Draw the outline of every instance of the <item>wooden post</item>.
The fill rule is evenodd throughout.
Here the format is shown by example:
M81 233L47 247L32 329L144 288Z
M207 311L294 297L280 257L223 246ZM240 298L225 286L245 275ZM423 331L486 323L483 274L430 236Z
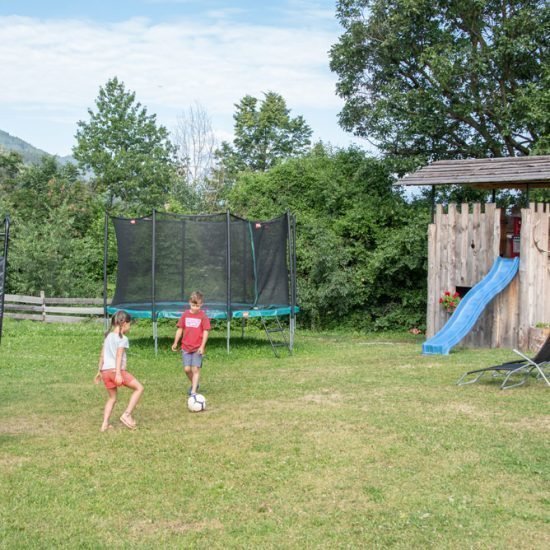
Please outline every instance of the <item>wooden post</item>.
M447 261L448 265L447 278L447 288L452 292L456 291L456 285L457 281L456 274L456 247L457 225L457 213L456 204L451 203L448 207L448 240Z
M438 286L437 281L436 255L437 239L437 227L434 222L428 226L428 281L427 288L428 292L427 301L427 319L426 334L428 338L432 337L435 333L436 319L436 313L439 302L439 295L435 293Z
M441 226L442 214L442 204L436 204L435 223L434 257L433 281L434 281L433 293L437 305L442 292L441 283L441 277L440 266L442 230ZM440 321L441 317L441 309L435 305L433 312L434 317L433 334L435 334L441 327Z
M460 226L459 234L460 236L460 253L459 257L460 269L460 276L458 280L460 280L461 284L460 286L470 286L468 279L468 261L467 261L469 249L468 235L469 215L469 206L466 202L461 205Z
M45 322L46 320L46 308L45 293L42 289L40 292L41 305L42 311L42 321Z
M490 346L493 348L501 346L502 330L502 317L504 313L504 296L501 292L495 299L493 303L492 320L492 326L490 330ZM501 217L501 210L496 208L494 203L492 207L493 212L492 227L488 227L488 231L492 231L490 255L492 258L493 263L499 255L500 251L500 235L501 227L500 223ZM507 294L506 290L503 294Z
M531 233L531 209L521 209L522 225L520 243L520 250L521 250L519 271L520 281L519 310L518 346L525 351L528 347L528 336L530 319L529 304L532 304L532 295L533 291L530 279L530 268L531 256L530 241L529 237Z

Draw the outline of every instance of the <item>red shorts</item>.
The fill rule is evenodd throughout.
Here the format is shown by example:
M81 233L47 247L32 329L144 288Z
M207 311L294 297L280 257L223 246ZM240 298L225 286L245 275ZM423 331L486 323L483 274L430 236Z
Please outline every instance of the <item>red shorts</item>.
M104 384L107 389L112 389L117 387L117 384L115 382L115 378L116 370L112 369L112 370L101 371L102 381L103 379ZM120 385L129 386L136 378L126 370L121 370L122 380L122 384Z

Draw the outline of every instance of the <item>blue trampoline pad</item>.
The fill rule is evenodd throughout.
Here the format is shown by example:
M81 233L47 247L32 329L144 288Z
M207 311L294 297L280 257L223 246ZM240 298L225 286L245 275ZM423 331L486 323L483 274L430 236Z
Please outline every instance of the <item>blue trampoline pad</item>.
M249 304L240 304L236 303L231 305L231 317L236 319L241 318L245 318L287 316L291 314L292 307L288 305L278 304L259 306L252 306ZM117 310L123 310L127 312L134 318L145 318L152 319L153 316L151 303L123 303L119 304L112 304L106 308L109 315L115 314ZM179 319L184 311L190 308L188 302L160 302L155 304L155 310L158 319ZM210 304L206 303L202 308L210 319L226 319L227 315L226 304ZM298 306L294 306L294 313L298 313L300 310Z

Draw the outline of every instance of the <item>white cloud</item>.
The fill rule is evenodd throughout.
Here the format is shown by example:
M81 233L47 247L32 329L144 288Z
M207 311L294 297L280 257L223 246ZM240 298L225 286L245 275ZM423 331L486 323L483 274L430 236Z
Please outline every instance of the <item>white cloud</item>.
M246 94L258 96L263 92L274 91L282 94L294 114L302 114L315 130L315 122L308 120L307 111L324 112L333 117L336 130L336 115L342 103L334 94L336 78L328 69L328 50L338 37L325 26L279 27L230 22L222 18L211 21L185 19L157 24L142 18L134 18L118 23L101 24L84 20L43 20L25 17L0 17L0 65L2 69L2 85L0 89L0 118L5 108L24 114L34 110L45 123L50 117L67 121L72 117L86 117L86 108L92 108L100 86L115 75L124 81L128 89L135 91L137 100L159 115L159 121L171 129L175 122L175 117L198 100L211 115L215 127L219 116L226 126L218 129L226 133L237 101ZM332 136L320 136L329 142Z

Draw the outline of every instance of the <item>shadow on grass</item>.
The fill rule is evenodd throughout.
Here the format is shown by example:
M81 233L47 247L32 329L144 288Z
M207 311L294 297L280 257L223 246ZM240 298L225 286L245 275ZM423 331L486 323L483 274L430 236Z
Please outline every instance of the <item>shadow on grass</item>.
M265 336L263 338L259 335L253 336L246 336L242 339L240 335L230 339L230 351L245 350L248 352L255 352L263 350L267 356L274 356L273 351L269 342ZM227 351L227 341L225 337L216 335L209 338L207 346L207 351L218 353ZM154 340L152 335L148 337L142 336L130 339L132 348L143 350L154 349ZM159 351L166 352L171 352L171 348L173 341L173 337L159 336L157 341ZM282 348L283 353L286 350Z

